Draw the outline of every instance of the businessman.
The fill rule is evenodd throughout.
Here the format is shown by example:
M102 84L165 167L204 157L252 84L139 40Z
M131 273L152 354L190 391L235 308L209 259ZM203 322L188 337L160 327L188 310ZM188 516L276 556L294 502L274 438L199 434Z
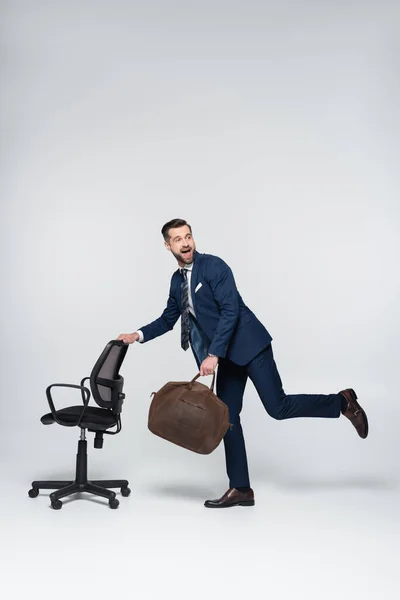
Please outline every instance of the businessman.
M223 508L235 506L251 506L255 504L254 493L250 486L245 444L240 418L245 387L248 377L252 381L266 410L271 417L280 420L297 417L314 417L337 418L342 415L348 418L362 439L368 436L368 423L366 414L357 401L357 396L352 388L328 395L312 394L286 395L275 362L271 343L272 337L264 326L244 303L238 290L230 267L220 257L197 252L191 226L184 219L173 219L164 225L161 230L167 250L173 254L180 267L172 275L167 306L158 319L130 334L120 334L118 338L126 343L147 342L171 330L181 316L181 345L184 350L191 348L201 375L212 375L218 366L216 392L218 397L228 405L231 426L224 438L226 467L230 488L219 498L205 501L205 506L209 508Z

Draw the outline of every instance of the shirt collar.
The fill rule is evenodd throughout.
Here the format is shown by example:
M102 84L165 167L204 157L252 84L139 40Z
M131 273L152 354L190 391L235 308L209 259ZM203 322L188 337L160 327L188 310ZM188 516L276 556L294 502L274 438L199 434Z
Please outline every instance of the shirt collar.
M183 271L184 270L190 270L190 272L193 268L193 263L194 265L193 261L191 264L188 264L181 268L180 269L181 274Z

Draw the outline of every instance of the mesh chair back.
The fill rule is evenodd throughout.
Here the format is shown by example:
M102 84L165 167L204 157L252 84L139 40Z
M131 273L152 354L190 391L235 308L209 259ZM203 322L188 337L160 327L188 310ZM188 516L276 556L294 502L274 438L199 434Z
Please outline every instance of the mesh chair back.
M101 407L110 409L116 414L120 414L123 397L122 392L124 380L119 371L129 346L120 340L113 340L108 343L94 366L90 376L90 385L95 402Z

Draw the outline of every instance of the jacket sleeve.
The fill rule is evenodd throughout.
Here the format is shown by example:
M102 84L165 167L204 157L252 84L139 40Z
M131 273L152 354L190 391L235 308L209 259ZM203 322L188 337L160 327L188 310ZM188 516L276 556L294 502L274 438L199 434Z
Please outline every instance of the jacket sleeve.
M180 315L180 310L177 302L172 293L172 283L166 307L160 317L147 325L139 328L142 332L144 337L143 342L147 342L172 330Z
M229 343L234 331L239 318L239 295L232 271L228 265L221 259L214 257L211 273L213 274L209 278L209 283L211 288L220 313L220 317L213 338L209 347L209 353L214 354L219 357L224 358L227 352Z

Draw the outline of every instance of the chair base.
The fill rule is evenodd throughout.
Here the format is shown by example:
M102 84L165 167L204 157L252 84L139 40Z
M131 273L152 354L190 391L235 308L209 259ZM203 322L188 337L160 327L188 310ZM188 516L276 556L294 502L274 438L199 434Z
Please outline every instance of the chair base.
M108 499L110 508L118 508L119 502L116 498L116 493L107 488L121 488L121 492L122 496L129 496L130 492L128 480L97 480L89 481L87 478L87 441L81 439L78 443L78 449L76 465L76 472L75 481L32 481L32 490L29 490L29 496L33 498L38 496L40 489L54 489L58 490L50 494L51 505L53 509L61 509L62 505L61 498L80 492L87 492Z

